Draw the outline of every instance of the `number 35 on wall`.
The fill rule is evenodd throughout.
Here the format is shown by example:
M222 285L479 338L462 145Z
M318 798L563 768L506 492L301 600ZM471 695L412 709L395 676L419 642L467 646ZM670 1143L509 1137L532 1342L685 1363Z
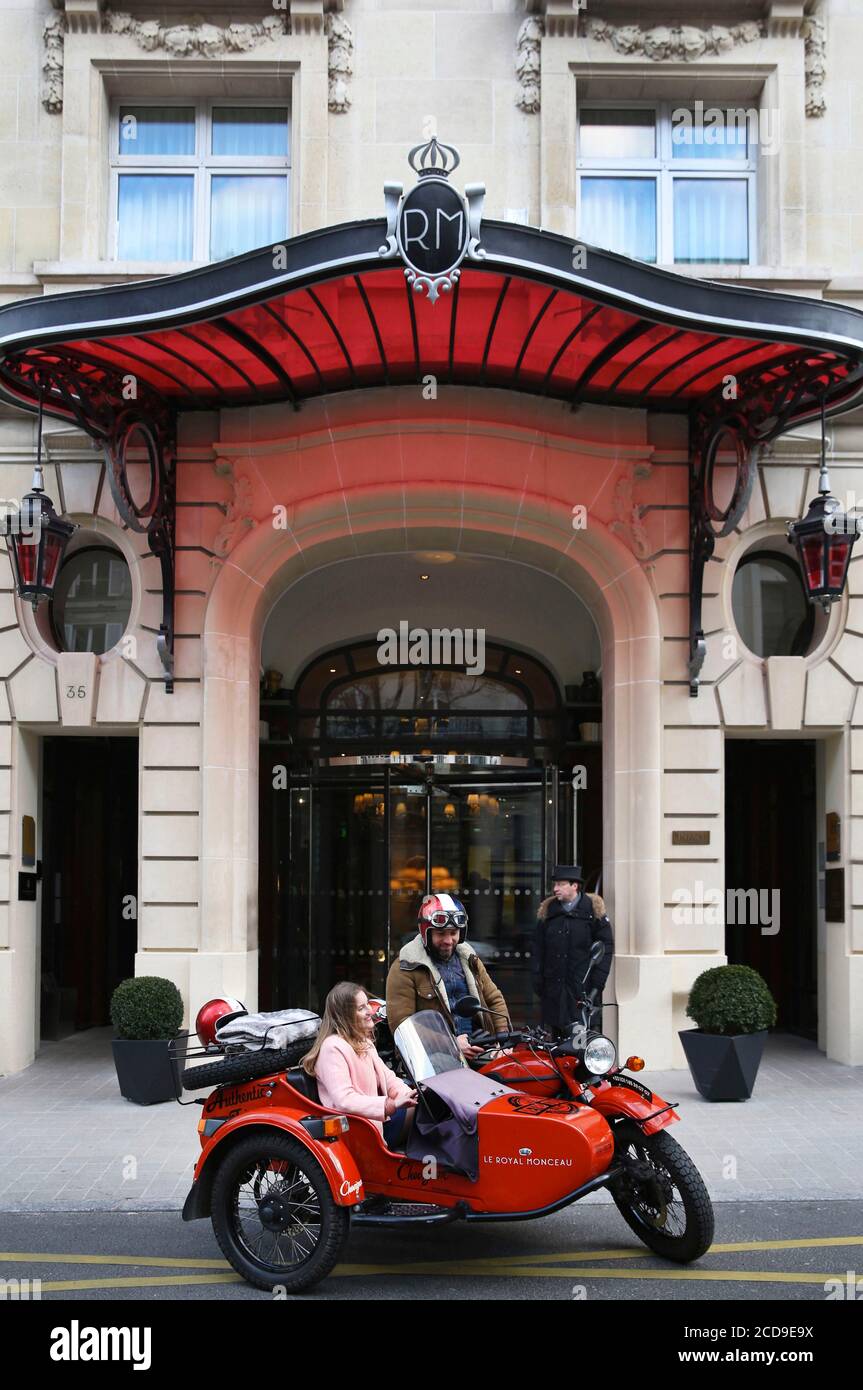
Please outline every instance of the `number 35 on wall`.
M60 717L64 726L81 727L91 726L95 714L96 694L98 684L97 657L94 653L59 653L58 658L58 688Z

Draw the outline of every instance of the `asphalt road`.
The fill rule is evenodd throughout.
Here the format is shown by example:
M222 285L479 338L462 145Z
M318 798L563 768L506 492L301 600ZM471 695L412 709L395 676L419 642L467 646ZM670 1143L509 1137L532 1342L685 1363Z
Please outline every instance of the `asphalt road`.
M344 1261L319 1287L292 1301L441 1299L609 1301L630 1300L769 1300L794 1301L863 1300L863 1201L763 1202L716 1204L715 1246L693 1267L670 1265L647 1252L609 1204L587 1204L538 1221L492 1226L453 1226L415 1231L357 1230L351 1234ZM272 1300L271 1295L251 1288L225 1263L208 1222L182 1223L179 1211L43 1213L0 1213L0 1280L41 1280L41 1300L108 1301Z

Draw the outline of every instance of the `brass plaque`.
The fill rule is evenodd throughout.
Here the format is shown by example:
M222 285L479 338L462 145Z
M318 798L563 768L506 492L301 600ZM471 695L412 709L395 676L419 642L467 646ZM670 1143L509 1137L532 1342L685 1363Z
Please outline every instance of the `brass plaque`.
M825 919L829 922L844 922L845 918L844 901L844 869L827 869L825 873Z
M826 860L835 862L841 859L841 823L840 816L836 813L828 813L826 817Z
M672 830L672 845L708 845L710 842L710 830Z
M22 820L22 835L21 854L22 868L27 869L34 869L36 865L36 832L35 819L29 815L23 815Z

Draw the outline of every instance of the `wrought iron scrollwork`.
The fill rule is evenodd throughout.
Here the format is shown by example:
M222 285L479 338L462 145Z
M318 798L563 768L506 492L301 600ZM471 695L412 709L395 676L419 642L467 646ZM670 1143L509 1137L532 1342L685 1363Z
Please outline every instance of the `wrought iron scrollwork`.
M713 553L716 540L730 534L741 518L749 502L757 464L757 448L742 427L742 423L720 420L714 421L696 420L691 433L690 503L690 642L689 665L690 696L696 696L706 653L706 643L702 619L704 570ZM717 502L714 487L714 475L722 444L730 438L736 458L736 475L730 499L724 508Z
M163 612L157 643L168 692L173 691L175 508L174 414L163 399L152 387L78 348L51 345L38 353L6 358L0 366L0 377L15 393L39 399L52 414L69 419L103 447L110 490L121 519L132 530L147 537L151 553L161 561ZM149 470L146 498L136 500L128 469L140 462ZM134 399L127 398L130 385L134 388ZM131 457L138 450L141 460Z
M157 418L131 408L117 417L110 435L104 441L108 481L118 513L131 530L147 536L150 550L160 561L163 599L163 612L156 644L165 675L167 693L173 692L175 583L174 578L175 537L175 490L173 436L166 418ZM148 474L146 500L136 499L130 476L130 467L146 468Z
M702 620L704 574L717 540L729 535L736 528L748 505L762 446L779 435L798 419L820 408L825 392L844 384L851 385L863 375L863 366L830 355L797 348L767 369L759 364L737 375L733 398L729 399L720 391L702 405L690 421L690 595L689 670L690 695L697 696L707 648ZM715 497L714 478L718 457L727 439L736 457L736 476L728 504L721 506Z

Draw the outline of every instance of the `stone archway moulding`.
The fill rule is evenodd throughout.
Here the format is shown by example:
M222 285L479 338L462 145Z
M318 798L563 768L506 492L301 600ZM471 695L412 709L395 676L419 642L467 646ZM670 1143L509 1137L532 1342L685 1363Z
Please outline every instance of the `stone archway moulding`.
M290 532L261 525L252 530L221 567L208 603L203 636L202 922L200 948L203 952L247 952L257 947L258 771L258 678L261 638L265 621L274 604L298 579L325 564L393 550L393 536L400 535L399 550L453 547L450 503L427 496L425 514L407 523L402 488L385 485L335 492L298 505ZM617 955L661 956L661 897L660 626L655 597L640 564L618 538L598 522L574 533L569 505L530 495L523 497L516 536L512 535L512 513L494 505L495 489L466 486L458 551L527 565L563 580L586 602L599 628L603 651L604 721L607 755L604 761L604 889L616 924Z

